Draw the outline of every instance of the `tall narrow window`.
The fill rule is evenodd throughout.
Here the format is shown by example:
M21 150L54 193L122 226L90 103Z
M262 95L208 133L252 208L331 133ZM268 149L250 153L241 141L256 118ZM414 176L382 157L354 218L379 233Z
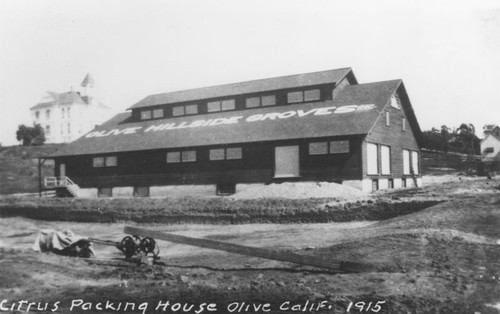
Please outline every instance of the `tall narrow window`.
M385 117L386 123L385 121L386 125L386 126L390 126L390 115L389 111L385 111Z
M45 134L46 136L50 136L50 126L48 125L46 126L45 127Z
M411 152L412 168L413 174L419 174L419 155L417 151L413 151Z
M378 159L377 144L367 143L367 174L371 175L378 174Z
M410 174L410 151L408 150L403 150L403 174L408 175Z
M402 120L402 131L406 131L406 118L403 117Z
M38 119L40 118L40 113L41 112L37 111L35 113L35 118Z
M67 118L70 118L70 111L71 113L70 109L72 109L68 107L67 110Z
M50 119L50 110L46 110L46 119Z
M391 147L382 145L381 147L380 145L381 155L381 174L384 175L389 175L391 172L391 159L390 148Z

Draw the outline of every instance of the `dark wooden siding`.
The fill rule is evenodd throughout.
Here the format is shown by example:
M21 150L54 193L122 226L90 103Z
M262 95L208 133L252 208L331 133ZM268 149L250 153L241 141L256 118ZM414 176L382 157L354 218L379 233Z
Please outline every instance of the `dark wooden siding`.
M301 176L295 180L310 181L337 181L361 179L361 137L350 137L294 140L260 143L249 143L240 145L220 146L209 146L183 149L197 151L197 161L182 163L166 163L166 154L170 151L181 151L168 149L99 155L73 156L56 159L56 175L59 175L58 170L60 163L66 163L66 175L82 187L144 186L191 184L240 183L273 183L274 169L274 148L278 146L299 145L300 151L300 162ZM345 154L309 155L308 151L309 143L330 140L350 140L350 152ZM223 147L243 147L243 159L237 160L225 160L213 161L209 160L209 149ZM117 156L118 163L116 167L93 167L92 161L95 156Z
M418 151L420 156L420 149L411 126L410 122L407 117L404 108L404 103L402 104L401 109L394 108L388 103L369 134L367 135L365 143L363 146L363 156L366 156L366 143L372 143L380 145L386 145L390 147L391 157L391 175L387 176L380 175L380 177L403 177L403 150ZM366 157L363 157L363 173L365 177L373 178L378 176L367 176L366 173L367 166ZM385 112L388 111L390 116L390 123L388 127L386 124ZM406 119L406 130L403 132L403 118ZM379 150L379 170L380 168L380 148ZM421 169L421 157L418 163Z

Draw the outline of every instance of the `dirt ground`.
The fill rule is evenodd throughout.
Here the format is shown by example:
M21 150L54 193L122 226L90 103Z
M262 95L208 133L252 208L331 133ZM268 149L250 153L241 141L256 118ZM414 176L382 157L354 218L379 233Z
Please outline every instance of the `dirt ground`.
M444 202L414 213L379 221L354 221L341 223L289 224L244 224L234 225L126 223L88 223L45 221L18 217L0 218L0 311L18 313L36 312L61 313L353 313L500 313L500 179L470 179L454 177L445 181L430 177L424 189L406 189L390 192L378 192L372 197L390 199L441 198ZM95 244L96 258L84 259L34 252L31 247L40 229L70 229L77 234L89 237L117 241L124 236L123 229L125 225L238 244L293 252L334 261L362 262L374 266L374 271L360 273L336 272L324 269L252 257L161 241L160 265L151 266L125 262L121 253L115 247Z

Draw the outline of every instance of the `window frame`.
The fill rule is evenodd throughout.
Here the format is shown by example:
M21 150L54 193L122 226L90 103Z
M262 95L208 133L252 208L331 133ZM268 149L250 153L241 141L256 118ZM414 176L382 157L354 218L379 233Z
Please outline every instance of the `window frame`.
M209 149L209 161L214 161L233 160L242 160L243 158L243 147L239 146L234 146L236 147L231 147L215 148ZM240 151L236 155L228 154L229 149L231 151ZM217 155L221 157L214 158L212 157L216 157L212 154L216 152L223 152L221 153L223 154Z
M197 162L198 160L197 151L195 150L180 150L178 151L172 151L166 152L165 158L165 162L166 164L187 163ZM169 156L177 156L177 157L173 159L169 159Z
M312 156L325 155L331 155L346 154L350 153L350 141L348 140L329 140L325 141L321 141L309 142L308 145L308 155ZM326 145L326 150L325 152L323 147L321 151L322 152L311 153L311 146L315 144L320 145L318 144ZM346 145L346 150L340 151L336 150L332 150L332 147L336 147L331 143L343 143L340 145Z
M313 88L311 89L305 89L297 91L292 91L287 93L287 103L290 104L294 104L308 102L321 101L322 91L321 93L321 88ZM290 98L293 95L302 95L296 99L298 100L296 100L291 101ZM317 97L311 97L310 93L314 93L318 93Z

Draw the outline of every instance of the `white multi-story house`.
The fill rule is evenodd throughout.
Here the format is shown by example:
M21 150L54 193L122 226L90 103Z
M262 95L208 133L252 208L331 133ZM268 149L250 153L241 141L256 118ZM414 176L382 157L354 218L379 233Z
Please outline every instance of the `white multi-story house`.
M30 108L33 122L41 125L45 132L46 143L67 143L73 141L94 128L97 125L108 119L112 113L111 109L95 99L93 93L94 81L91 75L87 74L81 83L82 91L70 91L62 93L52 92L48 91L38 104Z
M481 142L481 157L483 165L483 173L490 174L500 171L500 125L490 124L492 125L486 125L483 129L484 133L484 137Z

